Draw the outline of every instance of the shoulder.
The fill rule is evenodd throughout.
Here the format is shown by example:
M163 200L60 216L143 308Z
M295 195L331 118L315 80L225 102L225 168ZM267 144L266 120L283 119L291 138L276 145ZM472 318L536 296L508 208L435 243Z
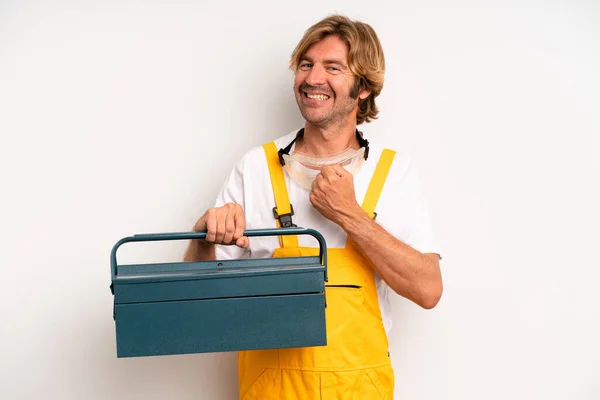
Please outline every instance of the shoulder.
M398 149L397 147L391 146L383 140L377 137L366 137L369 142L369 155L367 163L371 168L367 168L373 173L381 160L383 160L384 152L387 153L386 156L392 156L392 158L386 181L400 181L416 171L416 167L411 154L402 149Z
M377 222L392 235L404 243L409 245L423 253L440 253L434 237L429 210L427 197L422 188L419 176L416 159L405 151L400 150L396 152L384 184L376 207L377 217ZM377 164L385 146L373 146L373 162ZM394 149L387 147L390 151Z
M290 132L285 135L278 138L274 140L275 143L277 148L283 148L287 146L290 142L294 140L297 134L300 129L299 128Z
M365 173L362 177L364 185L373 183L374 174L384 172L379 167L381 162L384 167L384 151L390 151L393 156L387 174L383 175L383 185L381 191L380 203L386 203L391 201L393 204L401 199L405 201L412 200L420 197L421 187L418 170L415 160L411 154L405 149L399 149L398 147L391 146L378 138L368 138L370 147L368 160L365 164Z
M407 153L403 152L396 152L392 163L390 167L389 177L393 180L402 180L415 173L416 171L416 167L413 159L411 155Z

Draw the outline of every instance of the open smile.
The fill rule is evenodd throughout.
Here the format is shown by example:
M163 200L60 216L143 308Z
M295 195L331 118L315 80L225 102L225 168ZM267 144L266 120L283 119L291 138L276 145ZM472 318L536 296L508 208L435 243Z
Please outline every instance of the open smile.
M318 93L313 93L303 92L304 96L309 99L319 101L324 101L329 99L330 97L329 95Z

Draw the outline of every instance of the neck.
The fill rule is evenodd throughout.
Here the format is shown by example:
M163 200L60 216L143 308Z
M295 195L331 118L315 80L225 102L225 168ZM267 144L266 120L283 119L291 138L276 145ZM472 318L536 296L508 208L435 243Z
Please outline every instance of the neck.
M342 152L349 147L359 149L359 144L356 138L356 123L342 125L338 125L323 127L316 126L308 122L305 125L303 139L298 141L295 148L295 151L315 156L326 156Z

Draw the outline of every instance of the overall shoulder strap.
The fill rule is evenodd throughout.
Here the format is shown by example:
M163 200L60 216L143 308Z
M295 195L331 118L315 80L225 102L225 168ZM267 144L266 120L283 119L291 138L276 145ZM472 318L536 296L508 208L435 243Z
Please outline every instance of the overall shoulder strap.
M263 145L266 157L276 205L273 209L274 216L277 220L277 226L292 226L291 216L293 215L293 209L289 199L283 170L280 164L278 150L274 142ZM279 236L281 247L298 247L298 239L296 235L288 235L284 236Z
M375 209L379 199L382 190L388 175L391 165L396 154L396 152L388 149L384 149L379 159L375 170L368 187L361 207L371 218L375 218ZM348 240L345 246L348 246Z
M365 195L362 205L363 210L372 218L374 217L375 209L388 174L391 165L395 156L396 152L388 149L384 149L381 155Z

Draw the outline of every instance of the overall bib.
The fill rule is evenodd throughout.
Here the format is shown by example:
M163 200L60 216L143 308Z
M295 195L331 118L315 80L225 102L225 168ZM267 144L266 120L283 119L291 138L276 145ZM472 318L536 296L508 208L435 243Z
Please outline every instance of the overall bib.
M326 322L327 346L246 351L238 352L238 367L240 400L389 400L393 398L394 376L388 351L388 343L381 316L373 268L349 238L344 248L332 248L327 250L329 279L326 285ZM290 204L287 189L275 144L270 143L263 146L266 153L278 214L290 213ZM362 207L372 218L377 202L395 153L386 149L382 153L366 193ZM297 236L280 236L281 247L274 250L273 257L283 257L319 255L319 248L299 247Z

